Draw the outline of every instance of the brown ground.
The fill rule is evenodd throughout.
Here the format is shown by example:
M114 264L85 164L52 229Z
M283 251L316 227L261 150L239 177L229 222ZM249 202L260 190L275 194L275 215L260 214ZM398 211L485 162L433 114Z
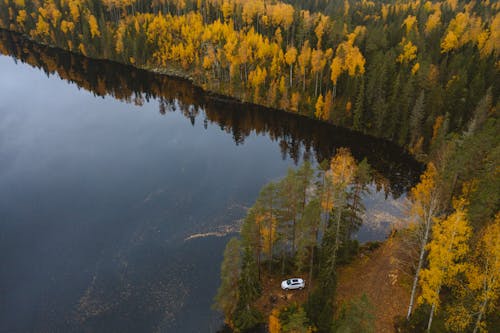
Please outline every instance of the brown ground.
M262 278L262 295L255 303L257 309L267 317L268 317L273 308L280 308L293 303L303 304L307 299L307 277L303 275L291 276L273 276L263 273ZM306 287L302 290L297 290L285 291L281 289L281 283L285 278L300 277L306 280Z
M398 237L391 237L378 248L372 252L365 255L361 255L352 263L339 269L339 278L337 286L336 301L338 306L354 297L358 297L365 293L374 307L374 312L376 324L375 331L376 333L394 332L394 316L399 315L405 315L409 300L410 294L410 290L407 279L398 270L397 265L399 250L402 245Z
M398 315L404 316L409 302L410 291L408 278L403 275L398 269L397 264L400 254L404 252L400 250L402 244L398 237L391 237L378 248L371 252L362 252L352 263L338 268L338 280L336 296L336 309L340 308L341 304L355 297L360 297L364 292L374 306L375 324L375 332L379 333L394 332L394 317ZM273 308L280 308L294 303L303 304L307 299L308 289L307 276L303 275L291 276L276 276L262 272L262 295L255 303L256 307L267 319ZM306 288L303 290L283 291L280 286L282 280L292 277L301 277L306 279Z

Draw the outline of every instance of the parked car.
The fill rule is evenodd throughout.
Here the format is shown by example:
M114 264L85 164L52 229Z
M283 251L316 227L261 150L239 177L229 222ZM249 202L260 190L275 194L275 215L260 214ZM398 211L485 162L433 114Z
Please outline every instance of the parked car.
M303 279L299 278L291 278L293 279L289 279L282 281L281 286L282 289L284 290L303 289L305 286L305 282Z

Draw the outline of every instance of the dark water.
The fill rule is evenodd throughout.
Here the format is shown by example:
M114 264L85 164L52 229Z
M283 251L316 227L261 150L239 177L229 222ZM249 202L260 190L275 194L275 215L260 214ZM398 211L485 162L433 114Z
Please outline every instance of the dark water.
M255 199L261 186L271 180L284 176L286 169L305 159L316 161L330 157L337 147L349 147L357 159L367 158L377 172L371 195L365 198L369 222L357 236L362 240L383 238L406 192L421 171L419 165L394 145L299 116L226 101L204 94L186 82L103 61L95 61L33 44L15 35L0 31L0 202L0 332L215 332L221 325L221 317L210 308L219 280L219 268L225 242L238 231L239 222Z

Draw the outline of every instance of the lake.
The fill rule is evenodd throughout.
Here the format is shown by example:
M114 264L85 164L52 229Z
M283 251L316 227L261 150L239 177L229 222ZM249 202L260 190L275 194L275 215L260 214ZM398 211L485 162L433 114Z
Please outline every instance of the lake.
M349 147L358 161L366 157L375 171L375 181L364 201L367 208L366 223L356 236L362 241L383 239L400 213L405 194L418 177L422 167L402 150L390 143L300 116L240 103L205 93L185 81L147 72L110 62L94 60L34 44L17 35L0 31L0 332L215 332L222 327L222 317L210 307L219 283L219 271L223 250L230 237L236 235L247 208L252 205L262 185L285 176L287 168L295 167L306 159L315 163L332 156L338 147Z

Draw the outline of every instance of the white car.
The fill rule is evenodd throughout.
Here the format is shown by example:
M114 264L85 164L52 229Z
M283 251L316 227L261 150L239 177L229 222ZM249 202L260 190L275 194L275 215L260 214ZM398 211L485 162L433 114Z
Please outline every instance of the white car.
M305 286L305 282L303 279L299 278L291 278L293 279L289 279L282 281L281 286L282 289L284 290L303 289Z

